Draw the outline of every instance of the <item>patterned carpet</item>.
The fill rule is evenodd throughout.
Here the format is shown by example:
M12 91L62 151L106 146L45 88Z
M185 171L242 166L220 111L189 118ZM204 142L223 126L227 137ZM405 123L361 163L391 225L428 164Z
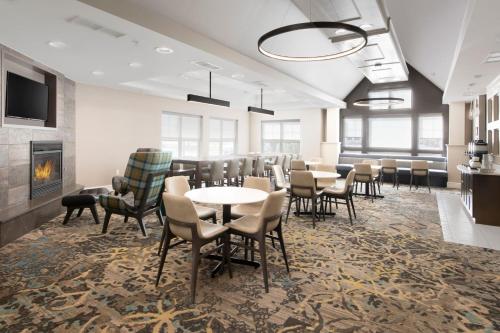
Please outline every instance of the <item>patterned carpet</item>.
M143 238L134 220L124 224L121 218L112 219L108 234L102 235L99 227L92 223L90 211L62 226L62 215L15 242L0 249L0 332L254 332L500 332L500 252L443 242L435 196L424 191L411 192L404 186L397 193L390 187L384 187L385 199L374 201L356 198L358 217L353 226L349 225L345 206L340 206L338 215L318 224L315 231L308 217L291 218L284 232L292 273L287 275L280 253L269 246L270 294L265 294L261 270L243 266L233 266L233 280L226 274L213 278L208 275L215 262L202 261L196 305L189 305L190 247L185 244L169 252L165 271L158 289L154 285L159 259L155 254L161 229L153 218L146 221L150 237Z

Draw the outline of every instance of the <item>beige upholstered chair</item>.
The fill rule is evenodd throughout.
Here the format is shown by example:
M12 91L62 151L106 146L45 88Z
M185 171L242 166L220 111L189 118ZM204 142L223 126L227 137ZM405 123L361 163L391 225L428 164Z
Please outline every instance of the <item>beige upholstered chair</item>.
M228 162L227 169L225 172L225 176L228 187L234 184L239 187L240 166L240 160L238 159L233 159Z
M430 183L430 178L429 171L428 162L424 160L413 160L412 162L411 160L410 181L410 190L411 190L413 182L414 177L415 179L415 185L418 190L418 179L421 178L425 178L429 192L430 193L431 192Z
M250 204L241 204L233 206L231 210L231 218L236 219L248 215L258 214L262 207L262 203L254 203ZM243 187L248 188L258 189L270 193L271 191L271 183L268 177L247 177L243 183Z
M255 162L253 173L253 176L262 177L265 175L265 161L264 157L258 157Z
M330 213L332 209L332 199L335 199L336 208L338 208L338 204L345 204L347 207L351 225L352 225L352 220L351 207L356 219L356 214L353 201L353 185L356 172L353 170L351 170L346 178L343 188L328 187L324 189L323 194L330 208ZM344 200L344 202L338 202L338 200Z
M375 183L378 185L379 192L380 194L380 177L381 173L380 169L374 168L372 168L372 174L374 182ZM376 167L380 166L379 160L373 159L366 159L362 161L362 163L367 164L369 164ZM375 194L377 193L375 192L374 192Z
M275 165L279 165L283 170L285 157L284 155L279 155L276 160Z
M283 189L287 189L287 192L290 188L290 183L286 181L285 175L284 175L282 167L279 165L274 165L273 168L273 174L275 178L275 188L278 190Z
M306 170L306 166L304 161L302 160L291 160L291 170L301 171L305 171Z
M165 192L176 195L182 196L190 190L190 186L185 176L175 176L173 177L169 177L165 179ZM217 223L216 216L216 210L214 209L198 205L194 205L196 211L199 219L203 220L207 220L211 219L213 224ZM162 244L165 236L165 228L161 237L160 245L158 250L158 254L160 254Z
M211 186L217 184L222 186L224 181L224 161L222 160L218 160L210 163L210 166L208 170L203 170L201 176L203 182L204 180L207 186Z
M322 191L317 191L315 181L313 177L312 172L308 171L293 171L292 169L290 179L291 177L290 186L290 198L288 206L286 219L285 222L287 222L290 211L291 206L295 201L296 205L297 213L300 214L300 202L306 200L311 200L312 217L313 225L314 229L317 216L317 204L320 203L320 212L324 213L322 199L321 201Z
M283 170L286 176L288 174L291 169L291 155L287 154L285 154L284 157L283 166Z
M248 215L226 224L230 229L229 233L248 238L259 243L259 249L265 287L265 291L269 292L268 280L266 246L265 243L266 238L270 238L279 240L287 271L289 272L288 264L283 237L281 224L282 218L282 208L286 193L285 189L271 193L263 204L261 210L256 215ZM277 232L278 237L266 235L268 233L272 233L273 231ZM243 246L247 249L247 244Z
M322 189L335 186L336 182L336 178L323 178L321 179L317 179L317 180L316 184L318 189ZM319 164L315 166L315 171L321 171L334 173L338 172L335 165L323 164Z
M273 156L269 158L268 157L265 161L265 165L264 168L267 175L271 178L272 174L272 168L276 163L278 157L277 156Z
M371 165L366 163L356 163L358 164L354 164L355 176L354 181L355 179L356 185L356 193L357 191L357 184L359 183L364 184L368 187L368 191L371 195L372 201L373 203L373 198L375 195L375 179L373 175Z
M252 175L253 169L253 158L249 157L248 157L243 160L240 170L240 183L243 184L244 180L245 177L250 176Z
M394 159L382 159L381 162L381 180L383 184L385 176L388 176L392 178L393 182L393 187L397 186L399 189L398 169L397 165L397 161Z
M192 265L191 288L191 302L195 302L197 276L200 258L218 250L222 247L224 251L224 264L228 266L230 275L232 277L229 256L229 241L227 231L227 227L217 224L210 223L200 220L193 204L189 198L168 193L163 193L163 199L166 210L167 222L164 227L166 236L163 242L160 264L156 280L156 286L158 286L168 250L172 247L185 242L192 242ZM219 239L223 239L222 244L200 256L200 250L203 246ZM183 240L172 245L169 244L174 237L178 237Z

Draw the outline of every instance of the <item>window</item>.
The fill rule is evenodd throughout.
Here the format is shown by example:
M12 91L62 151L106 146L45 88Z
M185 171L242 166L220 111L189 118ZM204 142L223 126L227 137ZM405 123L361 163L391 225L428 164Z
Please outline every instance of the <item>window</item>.
M292 153L296 154L300 153L300 149L301 129L299 120L286 120L282 121L262 121L262 151L265 153Z
M418 146L419 150L439 150L439 151L443 149L443 119L442 115L438 114L433 114L429 115L423 115L419 117L419 127Z
M198 157L200 152L201 128L201 116L196 116L186 115L168 112L163 112L162 115L161 133L162 137L161 146L162 150L172 152L173 157L178 158L185 158Z
M209 127L209 156L215 157L216 156L221 156L232 155L236 153L237 137L237 121L235 120L212 118L210 118Z
M369 98L373 98L390 97L400 98L404 99L404 102L399 104L390 105L370 106L370 110L390 110L407 109L411 109L412 105L412 91L409 89L399 89L397 90L370 91L368 94Z
M412 149L412 136L411 117L378 117L369 119L369 147L376 148Z
M343 144L348 147L362 147L362 118L344 118L343 135Z

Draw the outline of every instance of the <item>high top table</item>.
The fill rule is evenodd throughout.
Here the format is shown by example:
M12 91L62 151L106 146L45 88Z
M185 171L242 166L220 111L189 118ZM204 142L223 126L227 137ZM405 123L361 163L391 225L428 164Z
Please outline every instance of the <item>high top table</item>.
M223 206L223 225L231 221L231 206L239 204L249 204L262 202L266 200L269 194L267 192L260 190L251 188L239 187L206 187L202 188L194 189L185 193L185 196L195 202L204 204L221 205ZM230 251L231 257L231 262L248 266L259 267L259 263L255 261L232 257L237 252L237 247L236 247ZM218 272L222 271L223 267L222 263L223 258L219 255L208 255L207 258L222 261L212 272L212 278Z

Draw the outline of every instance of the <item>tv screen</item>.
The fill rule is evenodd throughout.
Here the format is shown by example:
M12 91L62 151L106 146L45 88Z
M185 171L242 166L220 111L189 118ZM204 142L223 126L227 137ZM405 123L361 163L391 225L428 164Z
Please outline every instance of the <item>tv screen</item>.
M47 121L48 105L48 86L45 84L37 82L32 80L10 72L7 72L6 89L6 116L11 117L33 119Z

